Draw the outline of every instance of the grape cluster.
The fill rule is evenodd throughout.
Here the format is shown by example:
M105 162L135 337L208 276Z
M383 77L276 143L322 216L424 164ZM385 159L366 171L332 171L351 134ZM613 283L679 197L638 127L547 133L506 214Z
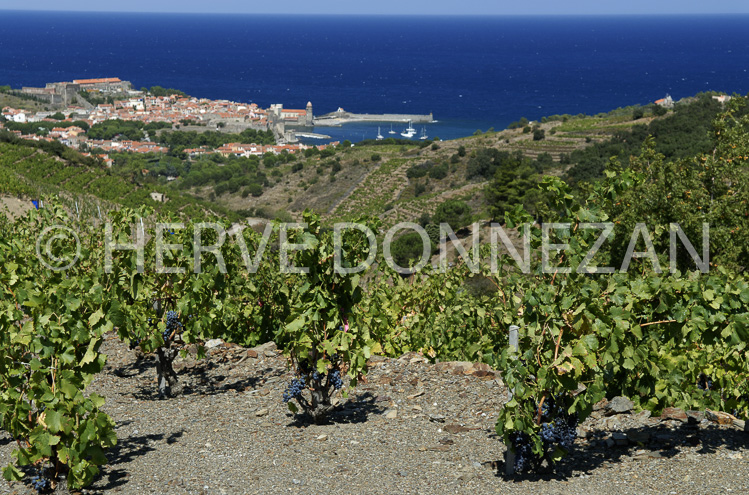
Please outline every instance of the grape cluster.
M558 416L551 422L543 423L541 428L540 435L546 450L553 449L554 445L558 444L565 449L569 449L573 444L577 434L576 430L577 426L577 418L573 416Z
M578 414L567 414L564 400L560 397L548 396L541 407L541 426L539 434L543 447L543 453L539 455L533 453L533 442L530 436L524 432L514 432L510 437L511 444L516 455L514 468L516 473L534 470L541 466L542 461L555 451L558 446L567 451L572 447L577 436Z
M343 387L343 381L341 377L340 372L339 370L334 370L331 374L329 379L335 389L337 390Z
M542 404L541 410L542 414L542 420L549 420L547 419L551 417L551 405L549 404L553 404L553 399L546 401Z
M30 480L31 485L37 492L41 493L49 490L51 486L49 480L43 476L41 472L40 472L33 476Z
M129 346L129 350L133 350L140 345L141 339L139 338L134 338L136 339L131 339Z
M552 395L546 400L542 406L542 426L540 434L541 438L544 443L545 450L554 450L555 444L558 444L567 451L572 446L577 435L578 413L568 414L565 408L565 401L561 399L556 399Z
M165 344L168 343L170 337L178 332L182 329L182 325L179 321L178 313L174 311L168 311L167 314L166 328L163 333L162 336Z
M304 376L300 376L299 378L292 379L292 380L288 388L284 391L283 396L283 400L286 404L290 400L299 397L304 389L306 388L306 381Z
M524 432L514 432L510 438L515 455L514 470L517 474L531 469L537 465L539 461L533 452L532 441L529 435Z
M341 377L340 371L336 369L330 373L328 380L328 384L333 386L335 390L337 390L343 387L343 381ZM327 375L321 374L317 371L312 372L312 379L318 383L322 382Z
M713 383L711 377L706 376L703 372L699 377L697 385L699 389L704 390L709 390L713 388Z

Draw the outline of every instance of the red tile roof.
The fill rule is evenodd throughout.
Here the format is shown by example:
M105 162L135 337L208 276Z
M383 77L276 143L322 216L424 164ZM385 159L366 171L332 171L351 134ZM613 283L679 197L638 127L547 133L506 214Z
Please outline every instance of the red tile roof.
M78 84L86 84L109 83L116 83L122 81L118 78L100 78L96 79L84 79L74 80L73 83Z

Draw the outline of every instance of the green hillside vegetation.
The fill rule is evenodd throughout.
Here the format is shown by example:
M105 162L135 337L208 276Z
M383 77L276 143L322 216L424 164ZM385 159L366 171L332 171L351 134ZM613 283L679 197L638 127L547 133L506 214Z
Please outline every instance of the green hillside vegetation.
M159 97L175 95L186 98L187 94L180 90L172 88L164 88L160 86L152 86L149 88L142 87L141 90L143 93L147 92L154 96Z
M0 193L37 199L44 195L59 195L72 199L77 199L81 204L93 201L102 201L111 206L125 206L136 208L147 204L162 212L181 213L190 217L202 217L209 211L224 215L231 219L239 218L237 214L159 185L151 178L142 174L120 175L103 165L95 159L84 156L56 142L40 142L20 140L7 133L0 132L0 186ZM165 204L151 200L150 192L166 193L168 200Z
M213 148L217 148L227 143L234 142L238 143L271 144L276 144L272 131L260 131L251 129L247 129L238 134L224 133L216 131L206 131L202 132L192 131L185 131L163 132L159 134L158 142L177 151L181 151L186 148L198 148L204 146Z
M364 141L353 147L347 142L320 152L313 148L298 155L287 154L242 158L212 155L190 159L182 150L201 146L216 147L228 142L273 143L272 133L249 130L236 134L158 129L166 125L108 121L91 127L89 137L142 139L144 132L171 149L167 155L111 153L115 166L104 174L137 191L130 195L110 194L111 198L135 205L153 191L164 192L175 202L194 203L221 211L234 218L245 216L297 218L306 207L320 214L325 225L365 214L379 216L386 228L404 220L428 225L440 205L451 200L463 201L471 210L465 222L481 219L503 221L505 213L519 203L539 219L549 216L548 199L538 186L543 176L558 176L578 188L600 178L613 155L626 167L630 157L638 155L648 136L655 137L656 152L664 155L665 160L693 156L711 149L710 124L723 106L711 98L714 93L705 93L682 101L669 111L656 106L620 108L600 115L552 115L533 123L523 118L502 131L478 132L473 136L452 141L414 141L389 138L381 141ZM75 153L60 149L46 150L73 163L79 163ZM68 188L70 180L49 186ZM37 124L8 124L14 128ZM61 127L70 123L44 123Z
M624 158L637 154L648 136L655 137L656 152L664 154L665 158L684 158L708 151L712 144L710 133L713 120L722 109L722 104L711 98L712 94L701 94L685 103L677 104L672 112L665 117L653 120L647 125L635 125L617 132L609 139L595 144L582 150L575 150L567 156L562 157L562 162L571 165L564 177L572 183L595 180L602 177L603 171L612 155ZM739 116L748 110L741 109Z
M111 119L93 125L87 134L90 139L97 139L110 140L116 137L125 138L131 140L142 140L145 136L145 132L154 132L160 129L171 128L172 124L165 122L153 122L146 124L140 121L126 121L118 119Z

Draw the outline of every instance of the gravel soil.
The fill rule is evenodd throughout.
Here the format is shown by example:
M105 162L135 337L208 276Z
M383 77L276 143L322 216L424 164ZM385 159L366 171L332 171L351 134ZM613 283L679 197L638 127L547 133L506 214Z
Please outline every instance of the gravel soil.
M497 413L508 396L502 381L488 367L466 363L428 363L414 352L397 359L373 358L366 380L341 401L329 424L312 426L291 415L280 398L291 377L285 358L268 345L252 350L225 344L212 348L201 362L188 357L175 363L185 392L175 399L159 400L156 395L155 364L149 357L139 359L112 335L101 348L108 356L107 368L89 388L107 398L104 409L117 423L118 445L107 453L110 461L92 486L81 493L156 494L320 494L447 494L451 493L584 494L704 494L749 492L749 433L707 422L694 412L691 419L663 419L629 411L611 416L604 403L581 425L573 454L559 464L555 475L506 477L504 473L504 446L493 431ZM8 465L14 444L6 433L0 431L0 466ZM0 493L34 494L27 484L0 481Z

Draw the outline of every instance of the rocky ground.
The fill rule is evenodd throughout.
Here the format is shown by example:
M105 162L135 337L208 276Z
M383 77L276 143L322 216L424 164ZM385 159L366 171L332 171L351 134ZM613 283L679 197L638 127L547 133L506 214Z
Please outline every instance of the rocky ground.
M272 344L251 350L224 344L212 348L204 361L188 358L178 362L179 376L186 389L181 397L158 401L155 391L155 364L148 358L140 360L113 336L102 347L109 357L107 368L89 389L107 397L105 409L117 423L118 445L108 453L110 463L86 493L153 494L268 494L287 493L374 494L516 493L521 494L667 494L746 493L749 489L749 434L707 421L701 413L669 410L660 419L632 411L632 403L623 397L598 404L593 415L580 426L574 452L560 464L554 475L506 477L503 473L504 446L493 431L497 413L508 394L500 379L486 366L467 363L429 363L414 353L395 359L374 358L366 381L353 390L349 399L342 398L330 424L317 426L302 423L290 414L280 398L291 376L285 359L277 353ZM0 465L8 465L13 445L6 433L0 431ZM32 494L27 484L0 482L0 493Z

